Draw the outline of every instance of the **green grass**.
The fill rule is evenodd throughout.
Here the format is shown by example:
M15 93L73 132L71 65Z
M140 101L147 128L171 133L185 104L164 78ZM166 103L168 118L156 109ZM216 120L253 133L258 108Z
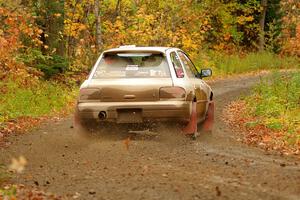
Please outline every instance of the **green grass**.
M4 122L10 119L15 119L19 117L37 117L45 115L55 111L59 111L65 107L67 103L68 103L75 98L74 90L70 89L65 86L53 82L45 81L39 81L33 85L25 86L15 81L10 80L5 82L0 82L0 87L3 93L0 97L0 122Z
M267 70L288 69L300 69L300 62L299 58L293 57L281 57L278 55L268 52L262 52L250 53L242 56L237 54L229 55L223 53L219 53L214 51L209 51L206 55L202 54L196 60L196 64L199 68L203 68L208 67L212 68L215 76L231 75L236 74L251 72L262 70Z
M275 130L282 131L286 134L286 138L289 143L300 143L300 71L291 73L287 74L281 74L278 72L274 73L271 77L262 79L260 83L255 87L251 96L245 97L248 107L250 115L257 117L259 121L257 121L258 124L262 124L271 129Z
M13 185L14 186L7 187L9 188L5 188L1 189L0 187L0 197L3 197L3 199L18 199L15 197L17 193L17 187Z
M0 188L2 184L6 181L10 179L10 175L8 174L6 170L7 170L4 165L0 164ZM0 189L0 193L1 195L1 191Z

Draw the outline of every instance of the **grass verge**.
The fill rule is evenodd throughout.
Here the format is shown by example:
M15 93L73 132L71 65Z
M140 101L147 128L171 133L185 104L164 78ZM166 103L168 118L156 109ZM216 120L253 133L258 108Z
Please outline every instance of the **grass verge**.
M225 76L259 71L264 70L292 69L300 69L300 62L299 58L293 57L282 57L278 55L268 52L259 52L251 53L243 55L235 54L230 55L213 51L208 51L208 53L200 55L199 56L195 63L197 67L204 68L209 67L213 69L214 76L220 77Z
M43 199L52 200L57 200L68 199L70 198L59 196L58 196L49 192L47 192L43 191L36 187L32 187L21 185L6 185L2 190L0 187L0 199L10 200L23 199L24 199L45 200Z
M40 118L44 116L51 116L62 111L66 112L70 107L69 105L73 103L76 96L77 88L71 88L59 83L47 81L37 81L31 82L27 84L20 80L15 81L13 80L7 80L0 82L0 88L1 92L0 101L0 132L5 133L17 130L22 130L22 129L38 123Z
M276 149L286 153L291 153L300 154L300 71L296 71L288 74L275 73L270 77L261 80L259 84L255 86L251 95L243 98L240 100L232 103L226 110L225 116L230 124L245 130L246 135L245 140L248 143L254 143L269 149Z

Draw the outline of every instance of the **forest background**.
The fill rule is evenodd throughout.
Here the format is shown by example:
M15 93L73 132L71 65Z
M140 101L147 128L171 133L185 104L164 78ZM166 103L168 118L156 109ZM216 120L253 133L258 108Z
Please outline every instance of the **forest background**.
M23 127L10 125L59 112L74 101L80 83L88 73L101 51L109 48L132 44L140 46L173 46L185 50L193 59L198 68L205 67L212 68L216 76L223 76L261 70L299 68L300 50L300 0L170 0L166 1L158 0L13 0L0 0L0 131L5 132L12 132ZM298 105L296 92L296 110ZM294 91L299 88L295 86Z

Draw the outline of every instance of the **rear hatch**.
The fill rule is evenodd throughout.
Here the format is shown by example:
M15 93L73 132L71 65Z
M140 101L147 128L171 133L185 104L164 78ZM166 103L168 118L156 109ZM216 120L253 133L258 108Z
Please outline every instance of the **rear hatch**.
M159 94L160 88L165 87L171 87L173 84L168 64L166 58L161 52L110 52L103 55L103 57L100 61L92 78L89 83L89 88L98 89L97 95L93 96L103 102L116 102L139 101L157 101L160 99Z
M99 94L96 98L103 102L117 102L140 101L157 101L160 99L159 94L160 88L172 86L172 78L134 78L132 79L107 79L103 80L99 79L94 79L90 82L89 87L92 88L99 89Z

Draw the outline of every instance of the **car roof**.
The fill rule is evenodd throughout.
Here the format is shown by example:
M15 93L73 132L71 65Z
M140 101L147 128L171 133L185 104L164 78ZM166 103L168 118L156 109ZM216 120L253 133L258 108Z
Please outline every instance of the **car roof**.
M127 46L120 46L119 48L115 48L104 51L104 53L122 52L160 52L165 54L168 49L171 49L171 47L154 47L156 46L148 47L137 47L134 45L129 45Z

